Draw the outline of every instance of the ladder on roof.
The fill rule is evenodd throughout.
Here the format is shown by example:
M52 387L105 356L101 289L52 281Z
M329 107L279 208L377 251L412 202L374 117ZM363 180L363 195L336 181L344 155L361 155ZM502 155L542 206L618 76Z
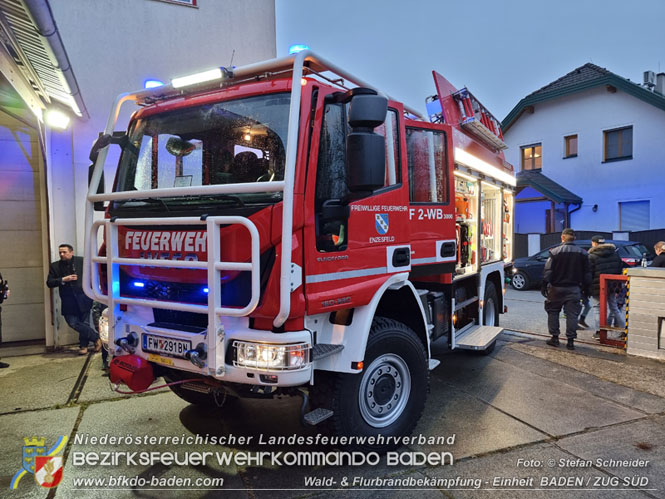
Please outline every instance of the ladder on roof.
M453 97L457 103L460 111L461 118L460 125L464 129L496 149L501 150L508 148L503 139L500 122L478 101L478 99L465 87L453 94Z

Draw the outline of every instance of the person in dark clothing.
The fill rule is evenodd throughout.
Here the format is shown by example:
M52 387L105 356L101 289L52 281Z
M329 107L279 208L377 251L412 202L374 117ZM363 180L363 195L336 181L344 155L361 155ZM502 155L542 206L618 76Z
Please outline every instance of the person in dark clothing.
M592 246L589 250L589 260L592 272L592 276L591 295L593 299L593 305L596 322L596 329L595 338L599 338L600 320L600 274L607 274L619 275L622 273L623 263L616 251L616 247L612 244L606 243L603 236L597 235L592 237ZM620 310L617 304L617 294L618 288L615 282L609 281L607 288L607 298L608 324L613 324L617 327L622 328L626 326Z
M649 267L665 267L665 241L659 241L654 245L654 249L656 256Z
M83 355L87 353L89 343L95 343L94 350L99 353L101 347L101 341L97 332L90 326L90 313L93 301L85 295L82 289L83 258L74 256L73 247L68 244L60 244L59 249L60 260L50 264L49 272L46 284L50 288L59 288L62 305L62 314L70 327L79 333L79 354Z
M93 304L92 309L93 323L95 327L99 334L100 330L99 325L102 313L107 306L101 303L95 301ZM108 360L108 351L106 347L102 346L101 352L102 362L102 370L106 371L109 369Z
M10 290L7 281L4 280L0 272L0 305L10 296ZM0 307L0 343L2 340L2 319L1 317L2 307ZM5 368L9 367L9 364L4 362L0 362L0 368Z
M581 302L583 307L578 322L578 324L580 327L585 329L589 327L585 320L592 307L590 300L588 296L582 296Z
M560 327L559 316L562 307L566 316L566 326L567 348L574 349L578 320L581 309L581 295L588 296L591 282L591 272L587 253L581 248L573 244L576 235L572 229L567 228L562 231L561 238L562 244L550 250L550 255L545 265L542 292L545 297L545 309L548 315L548 329L552 337L546 343L557 348L559 344Z

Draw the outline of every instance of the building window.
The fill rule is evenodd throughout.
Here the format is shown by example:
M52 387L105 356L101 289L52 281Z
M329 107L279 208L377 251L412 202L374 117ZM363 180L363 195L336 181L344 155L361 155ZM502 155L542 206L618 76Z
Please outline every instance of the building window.
M632 159L632 146L633 142L632 137L633 126L604 131L604 161L611 161L628 159Z
M542 144L532 144L534 145L524 146L521 149L521 158L522 170L534 170L542 168Z
M650 229L650 201L644 201L619 202L620 231L638 231Z
M169 3L183 5L193 7L197 7L197 1L199 0L155 0L158 1Z
M578 135L570 135L564 137L565 147L565 154L564 158L576 157L578 153Z

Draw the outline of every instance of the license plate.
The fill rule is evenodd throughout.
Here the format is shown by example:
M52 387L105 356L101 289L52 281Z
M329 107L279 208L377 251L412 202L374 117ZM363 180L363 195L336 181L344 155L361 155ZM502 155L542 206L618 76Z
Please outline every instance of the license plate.
M157 353L173 357L177 357L184 358L187 351L192 349L191 341L168 338L154 335L144 334L142 336L142 344L143 350Z

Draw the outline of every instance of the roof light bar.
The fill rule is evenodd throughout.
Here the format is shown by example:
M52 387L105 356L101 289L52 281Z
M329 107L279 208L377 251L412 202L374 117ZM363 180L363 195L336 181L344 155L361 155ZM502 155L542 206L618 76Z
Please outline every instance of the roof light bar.
M171 83L174 88L180 88L214 80L221 80L223 76L221 68L216 68L210 70L186 76L175 78L171 80Z
M458 147L456 147L454 151L455 160L467 166L501 181L511 186L516 186L516 180L514 176L482 160Z

